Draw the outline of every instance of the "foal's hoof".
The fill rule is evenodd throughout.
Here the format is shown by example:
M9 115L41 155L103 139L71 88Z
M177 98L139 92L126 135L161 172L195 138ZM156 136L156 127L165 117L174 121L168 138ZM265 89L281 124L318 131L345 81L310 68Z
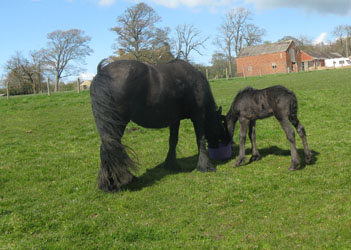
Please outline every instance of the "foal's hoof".
M258 155L252 155L249 161L249 163L254 162L252 161L257 161L261 159L261 157L258 153Z
M295 171L300 169L300 164L291 164L290 168L289 166L289 171Z
M244 158L240 158L236 160L235 165L235 166L239 166L244 164L246 160L245 156Z
M312 154L308 154L310 155L306 155L305 158L305 163L308 165L312 164Z

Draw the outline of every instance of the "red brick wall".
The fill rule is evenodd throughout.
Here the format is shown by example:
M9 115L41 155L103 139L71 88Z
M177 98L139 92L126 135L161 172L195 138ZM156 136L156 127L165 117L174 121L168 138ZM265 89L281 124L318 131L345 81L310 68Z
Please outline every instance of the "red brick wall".
M288 66L290 72L297 72L301 67L301 53L295 47L293 43L292 45L295 50L295 57L296 63L294 64L292 63L290 53L288 52L280 52L269 54L255 56L243 57L236 59L237 65L237 75L240 76L253 76L269 74L280 73L288 73ZM274 64L276 65L276 70L271 66Z
M254 56L247 57L237 58L237 72L238 76L252 76L269 74L280 73L287 73L287 57L286 52L280 52L278 53L270 54ZM276 69L272 68L273 62L276 66Z

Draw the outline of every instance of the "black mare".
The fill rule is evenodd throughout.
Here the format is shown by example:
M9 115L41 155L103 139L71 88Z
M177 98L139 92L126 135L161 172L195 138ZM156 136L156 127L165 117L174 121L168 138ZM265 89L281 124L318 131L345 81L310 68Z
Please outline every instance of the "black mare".
M245 163L245 145L247 130L249 128L249 136L252 147L252 155L250 162L260 159L260 155L256 145L256 136L255 127L257 119L263 119L274 115L279 122L286 135L287 138L290 143L291 157L291 165L289 170L297 170L300 166L300 158L297 151L296 146L294 129L291 127L290 123L294 126L302 141L304 147L305 159L306 164L310 164L312 159L312 154L308 146L305 129L299 121L297 117L297 99L294 93L286 88L278 85L259 90L248 87L238 93L234 99L226 117L229 133L233 136L235 127L235 123L239 120L240 126L240 133L239 138L240 146L238 159L236 160L235 165L238 166Z
M148 128L157 128L170 127L169 150L165 162L165 168L177 170L176 157L176 149L180 120L189 118L193 123L196 135L198 148L198 155L197 170L202 171L216 171L215 166L210 162L206 148L206 139L209 144L216 145L219 140L231 140L225 122L225 118L217 107L208 82L204 76L188 63L178 60L173 61L166 64L152 65L135 61L115 61L105 66L103 60L99 65L97 74L94 78L90 89L93 114L101 140L100 155L101 163L98 178L98 187L107 192L114 192L132 181L134 177L132 172L136 170L136 166L128 155L121 141L126 126L131 120L141 126Z

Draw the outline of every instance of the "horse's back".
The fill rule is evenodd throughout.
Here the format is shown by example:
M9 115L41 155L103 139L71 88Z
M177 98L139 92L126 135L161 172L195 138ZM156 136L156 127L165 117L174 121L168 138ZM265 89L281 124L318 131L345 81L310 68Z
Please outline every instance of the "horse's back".
M110 104L115 107L125 120L132 120L141 126L155 128L165 127L179 120L192 117L193 109L203 104L196 102L200 99L195 96L199 91L204 97L207 93L211 93L208 83L190 64L180 61L175 61L170 63L158 65L152 65L135 61L117 61L100 68L97 75L94 79L92 85L92 93L97 90L105 89L104 93L114 101Z

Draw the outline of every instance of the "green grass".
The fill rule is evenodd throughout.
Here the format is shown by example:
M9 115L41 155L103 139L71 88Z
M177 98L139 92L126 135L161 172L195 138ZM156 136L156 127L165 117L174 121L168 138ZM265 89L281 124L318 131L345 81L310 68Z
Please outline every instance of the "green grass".
M128 130L138 125L129 123L123 142L135 151L140 168L138 183L123 191L115 194L107 194L98 190L96 180L99 167L99 139L91 112L89 92L53 94L50 98L44 95L13 97L8 101L4 98L0 99L0 249L350 249L351 243L351 77L351 69L346 69L237 79L212 81L211 86L218 105L227 111L237 91L248 85L258 88L281 84L293 90L299 99L299 117L307 132L308 141L316 162L300 171L288 172L290 162L289 145L279 124L273 117L257 122L257 143L263 160L237 168L232 167L239 150L235 144L233 157L230 161L217 164L217 173L200 173L195 168L197 151L193 127L190 121L182 121L177 156L183 171L178 173L168 172L162 168L168 149L168 129L156 130L141 128L132 132ZM303 159L303 153L301 142L297 136L297 146ZM247 141L247 158L250 158L250 145ZM238 130L234 140L238 141Z

